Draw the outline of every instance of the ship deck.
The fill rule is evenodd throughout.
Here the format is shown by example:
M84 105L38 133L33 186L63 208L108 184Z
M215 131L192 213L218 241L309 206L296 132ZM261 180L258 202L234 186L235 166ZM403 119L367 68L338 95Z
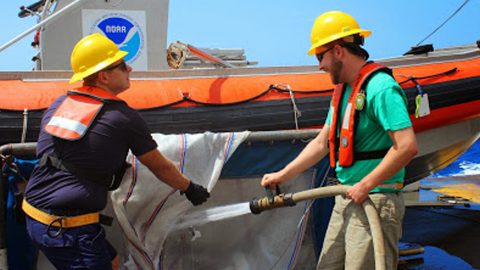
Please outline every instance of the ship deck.
M462 176L427 178L420 181L405 194L407 208L404 222L401 249L410 250L423 247L424 252L407 256L400 257L402 263L398 268L411 270L422 269L428 270L449 269L480 269L480 258L478 254L478 244L480 240L480 205L477 201L480 193L472 194L472 189L464 191L463 187L467 186L480 188L480 175L471 175L469 176ZM448 193L437 192L441 188ZM461 198L470 198L467 201Z

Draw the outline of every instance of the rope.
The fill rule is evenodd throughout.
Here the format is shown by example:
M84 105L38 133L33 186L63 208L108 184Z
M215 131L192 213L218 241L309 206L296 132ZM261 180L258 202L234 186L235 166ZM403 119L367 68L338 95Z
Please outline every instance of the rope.
M329 92L333 92L333 87L332 89L316 90L309 91L299 90L291 90L292 92L300 94L316 94ZM282 84L278 84L274 85L270 85L269 90L275 90L283 93L290 92L290 90L284 88L280 88L277 86L285 86Z
M167 52L167 62L169 66L173 69L178 69L184 64L188 52L188 48L179 42L177 40L177 43L173 43L168 47Z
M416 46L420 45L422 43L431 36L442 27L452 18L470 1L468 0L466 0L452 15L445 20L445 21L426 37L422 40L416 44Z
M189 101L196 104L208 106L224 106L235 105L249 102L259 98L265 95L273 89L268 88L268 89L253 97L243 100L235 102L225 103L211 103L203 102L192 99L188 96L184 96L184 97L182 101Z
M286 86L281 84L271 85L265 90L257 95L247 99L239 101L227 103L214 103L204 102L193 99L188 95L183 95L182 99L170 103L155 107L140 109L139 110L143 111L171 107L175 105L179 104L185 101L191 102L195 104L207 106L228 106L241 104L250 102L259 98L265 95L274 90L281 93L289 93L291 96L291 93L296 94L315 94L332 92L333 89L320 90L306 91L289 89L283 88L279 88L279 86Z
M398 83L400 85L401 85L410 81L418 80L422 80L432 78L438 77L445 76L449 75L458 71L458 67L457 69L456 67L449 70L442 72L430 75L417 77L413 76L410 76L402 74L395 74L398 76L407 78L407 79Z
M289 93L293 108L295 125L295 127L298 131L299 127L298 120L301 116L301 112L298 108L295 101L294 93L290 86L291 85L285 84L287 85L280 84L276 84L278 85L271 86L270 89L282 89L278 87L284 87Z

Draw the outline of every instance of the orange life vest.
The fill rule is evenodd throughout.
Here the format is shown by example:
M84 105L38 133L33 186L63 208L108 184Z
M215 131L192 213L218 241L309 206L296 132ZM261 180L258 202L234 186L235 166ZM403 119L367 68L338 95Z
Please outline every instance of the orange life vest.
M100 88L88 87L84 86L72 91L68 91L67 96L52 116L51 118L44 128L46 132L56 137L72 141L81 139L86 133L88 129L91 125L102 108L105 102L109 100L122 101L112 94Z
M332 96L331 107L332 114L329 138L330 166L335 169L337 159L341 167L348 167L352 165L355 160L364 159L382 158L386 154L386 150L367 152L355 152L354 142L356 123L358 120L358 113L363 110L366 100L364 88L373 74L381 70L386 72L391 75L391 70L385 66L372 62L368 62L361 69L353 85L344 113L339 136L337 134L339 120L338 118L341 102L346 85L342 83L337 85Z
M67 96L54 113L45 127L45 131L53 136L64 139L73 141L81 139L86 133L106 102L119 101L123 101L110 93L102 89L93 87L86 87L84 86L72 91L68 91ZM45 154L40 158L39 166L50 166L70 173L79 177L100 183L106 186L111 190L115 189L120 185L125 171L131 164L125 162L113 175L107 173L87 171L63 160L59 154L55 152Z

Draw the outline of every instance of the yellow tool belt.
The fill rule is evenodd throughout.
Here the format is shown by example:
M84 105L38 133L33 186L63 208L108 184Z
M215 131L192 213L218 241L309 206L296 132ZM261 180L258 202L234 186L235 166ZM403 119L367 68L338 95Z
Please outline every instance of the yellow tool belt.
M49 226L50 227L69 228L82 226L90 224L99 223L100 219L100 214L97 212L74 216L69 217L65 216L57 216L49 214L43 211L36 208L30 204L24 199L22 204L22 208L27 215L32 218L39 222Z

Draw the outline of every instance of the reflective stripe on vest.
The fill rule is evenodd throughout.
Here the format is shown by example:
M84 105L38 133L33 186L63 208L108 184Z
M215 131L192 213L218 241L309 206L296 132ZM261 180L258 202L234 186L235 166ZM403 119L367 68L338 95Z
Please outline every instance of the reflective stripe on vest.
M69 91L67 96L57 109L45 127L45 131L53 136L68 140L79 140L84 136L103 106L106 100L119 100L116 96L102 89L90 87L82 87L74 91Z
M381 70L391 74L391 70L384 66L373 62L367 62L361 69L353 85L347 104L345 108L339 137L337 137L337 131L339 110L341 106L341 102L346 85L344 84L338 84L335 88L332 98L331 105L332 114L329 138L330 162L331 167L335 168L337 159L337 151L339 165L343 167L348 167L352 165L354 161L354 146L355 124L357 111L355 104L358 95L361 89L363 88L374 73Z

